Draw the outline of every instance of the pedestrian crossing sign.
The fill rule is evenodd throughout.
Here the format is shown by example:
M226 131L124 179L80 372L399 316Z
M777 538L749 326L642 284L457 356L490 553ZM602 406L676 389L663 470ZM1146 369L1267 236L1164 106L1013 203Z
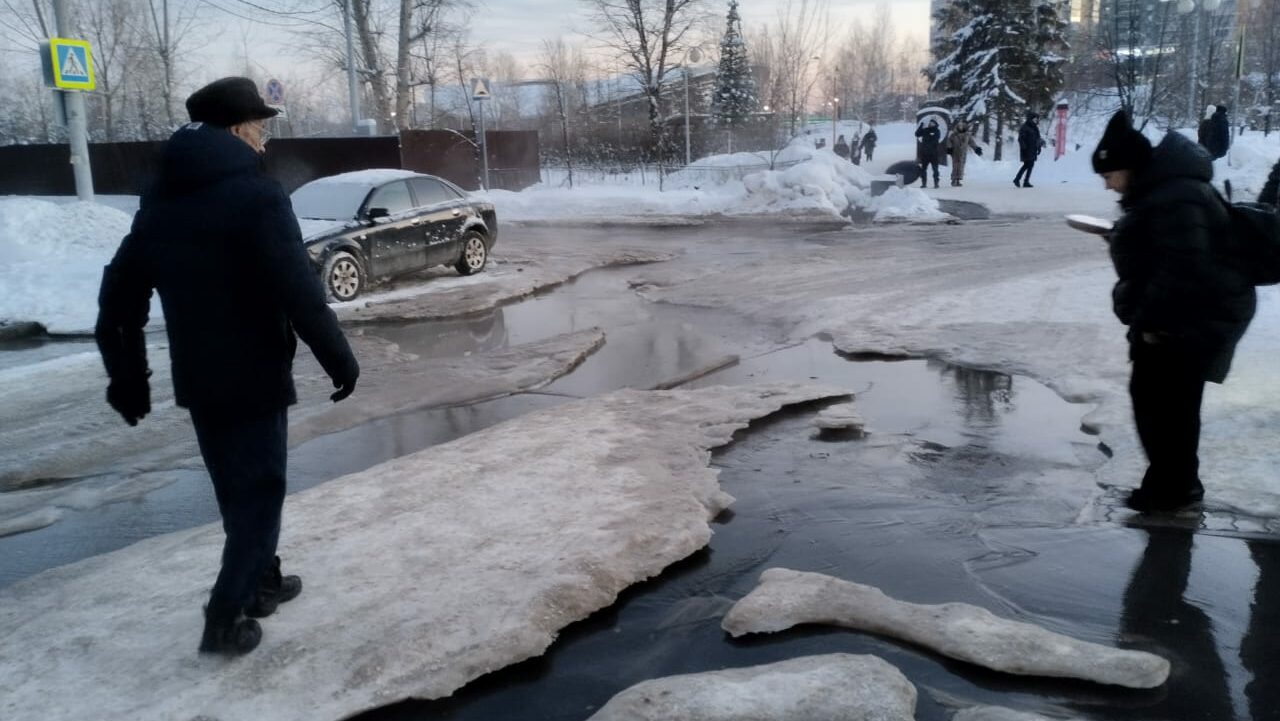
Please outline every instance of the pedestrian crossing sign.
M92 90L96 87L92 64L90 45L87 41L61 38L51 38L42 45L42 64L45 70L46 84L62 90Z

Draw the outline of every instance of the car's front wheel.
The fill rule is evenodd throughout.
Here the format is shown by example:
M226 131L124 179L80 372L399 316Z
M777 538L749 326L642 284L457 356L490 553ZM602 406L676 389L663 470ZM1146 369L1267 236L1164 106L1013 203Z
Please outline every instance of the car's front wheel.
M339 251L331 254L324 264L321 276L327 296L331 301L342 302L353 300L364 290L366 279L364 271L358 259L351 252Z
M487 263L488 249L483 236L477 231L472 230L467 232L464 236L461 256L455 265L456 270L462 275L471 275L482 271Z

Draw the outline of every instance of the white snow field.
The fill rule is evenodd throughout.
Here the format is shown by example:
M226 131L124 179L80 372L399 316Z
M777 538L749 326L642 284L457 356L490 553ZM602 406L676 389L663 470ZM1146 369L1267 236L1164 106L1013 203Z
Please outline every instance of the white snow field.
M913 721L917 691L897 668L874 656L838 653L797 658L767 665L667 677L642 682L617 694L587 721L740 721L756 719L774 721Z
M313 721L339 718L405 698L440 699L485 673L543 653L563 627L613 603L618 593L707 545L711 520L734 500L719 488L708 450L729 442L734 431L787 405L846 395L839 389L793 383L683 391L622 391L528 415L287 497L281 548L287 570L303 576L305 592L264 622L264 642L252 655L232 660L199 656L201 607L216 571L223 535L217 523L147 540L127 548L39 574L0 591L0 678L4 679L0 718L12 721L76 718Z
M731 608L721 626L735 638L750 633L771 633L808 623L831 624L903 640L956 659L1010 674L1076 679L1140 689L1160 687L1169 677L1170 662L1154 654L1116 649L1077 640L1029 624L1001 618L982 608L960 603L921 605L895 600L878 589L814 573L772 568L762 573L760 585Z

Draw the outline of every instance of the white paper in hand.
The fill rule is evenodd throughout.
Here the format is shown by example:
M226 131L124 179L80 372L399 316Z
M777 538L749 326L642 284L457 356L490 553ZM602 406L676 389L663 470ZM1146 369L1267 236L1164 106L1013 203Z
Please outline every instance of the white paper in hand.
M1065 216L1066 221L1069 226L1075 229L1098 235L1104 235L1109 233L1115 224L1111 221L1093 216L1077 214L1070 214Z

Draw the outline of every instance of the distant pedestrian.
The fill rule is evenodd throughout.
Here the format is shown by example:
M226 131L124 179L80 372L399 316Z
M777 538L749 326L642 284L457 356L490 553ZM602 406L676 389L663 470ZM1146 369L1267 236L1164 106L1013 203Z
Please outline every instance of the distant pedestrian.
M850 147L846 140L844 135L840 135L833 146L833 150L835 154L843 159L848 160L850 157Z
M1038 115L1034 112L1028 112L1024 123L1020 129L1018 138L1021 166L1014 179L1014 185L1026 188L1032 188L1031 181L1032 171L1044 144L1038 124Z
M1226 207L1212 186L1213 166L1207 154L1183 135L1170 131L1154 150L1144 136L1132 128L1123 111L1113 117L1092 157L1093 169L1103 177L1107 188L1119 192L1122 214L1110 236L1110 254L1119 278L1112 292L1115 314L1128 328L1129 353L1132 364L1130 391L1138 434L1150 463L1138 488L1128 496L1127 506L1143 513L1174 511L1199 502L1205 492L1199 476L1200 411L1205 382L1223 383L1228 373L1234 350L1255 312L1256 294L1247 267L1221 253L1231 226Z
M850 159L853 164L860 165L862 157L861 138L858 134L855 133L850 142Z
M983 151L973 138L973 131L964 119L959 119L948 137L947 145L951 158L951 185L956 188L961 186L964 175L968 152L970 148L980 157Z
M1231 131L1226 107L1221 105L1210 105L1206 110L1206 118L1202 120L1198 129L1198 141L1209 153L1212 159L1216 160L1225 156L1230 148L1231 140Z
M931 118L926 126L919 126L915 133L917 140L917 161L920 166L921 182L921 188L927 188L927 182L928 168L932 167L934 186L936 188L940 187L939 159L941 138L941 133L937 119Z
M868 129L867 133L863 137L861 143L861 147L865 154L865 157L868 162L872 162L874 152L877 142L877 136L873 127Z
M132 426L151 411L144 328L153 290L158 292L164 313L176 406L189 409L199 447L214 487L226 538L219 572L207 605L200 651L232 655L247 653L259 644L262 631L257 621L302 592L301 578L282 575L277 549L286 484L287 407L297 401L291 369L298 336L303 339L338 390L330 396L335 403L351 394L360 371L307 255L289 199L280 184L263 173L261 159L267 139L265 120L278 113L264 103L253 81L235 76L215 81L192 94L185 102L192 122L177 130L164 147L157 182L143 195L131 229L103 274L95 336L109 377L107 401Z

